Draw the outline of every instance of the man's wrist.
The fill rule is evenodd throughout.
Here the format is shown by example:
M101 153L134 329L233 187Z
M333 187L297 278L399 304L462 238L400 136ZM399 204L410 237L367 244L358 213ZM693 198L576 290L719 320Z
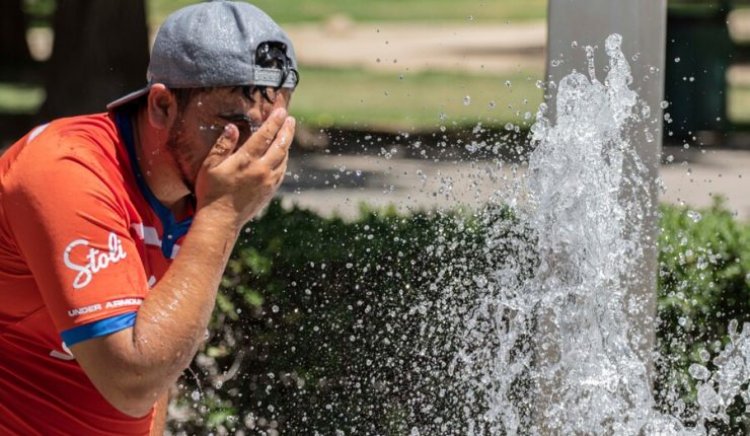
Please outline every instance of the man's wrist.
M199 209L195 215L194 222L200 222L211 226L216 231L223 233L227 235L236 237L240 232L242 225L239 218L235 212L222 207L215 203Z

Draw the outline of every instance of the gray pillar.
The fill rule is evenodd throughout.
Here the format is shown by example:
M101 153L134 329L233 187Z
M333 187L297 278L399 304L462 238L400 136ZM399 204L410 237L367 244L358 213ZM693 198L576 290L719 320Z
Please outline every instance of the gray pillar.
M608 34L619 33L623 38L623 51L632 68L634 81L632 86L651 109L651 115L632 128L628 134L653 180L657 177L662 137L662 111L660 104L663 98L663 75L665 59L666 27L666 0L549 0L547 78L557 83L573 69L586 74L588 69L584 46L599 46L595 53L596 69L600 80L604 79L604 69L609 61L603 47ZM657 264L657 194L655 184L651 184L650 198L642 199L651 203L651 212L645 219L645 253L636 277L629 281L628 292L632 298L637 298L646 310L646 315L640 314L631 321L640 328L644 340L637 352L644 361L650 362L650 353L654 344L654 325ZM550 118L554 120L554 101L549 101ZM548 100L554 99L554 92L549 92Z

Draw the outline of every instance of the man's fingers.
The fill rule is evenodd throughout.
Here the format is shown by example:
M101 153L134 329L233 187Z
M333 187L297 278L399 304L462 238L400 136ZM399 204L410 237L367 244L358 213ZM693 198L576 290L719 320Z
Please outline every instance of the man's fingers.
M277 178L274 188L278 189L282 183L286 175L287 167L287 162L289 162L285 159L283 163L277 168L273 171L277 174Z
M266 151L262 158L268 166L273 169L278 167L287 159L289 148L293 140L296 122L296 120L292 117L287 117L287 118L272 144Z
M224 130L210 150L206 159L205 163L210 167L216 166L230 155L231 155L235 148L239 137L239 129L233 124L230 123L225 125Z
M241 147L252 157L257 158L263 156L266 151L274 141L287 116L287 111L282 108L275 109L267 120L262 124L258 131L251 136Z

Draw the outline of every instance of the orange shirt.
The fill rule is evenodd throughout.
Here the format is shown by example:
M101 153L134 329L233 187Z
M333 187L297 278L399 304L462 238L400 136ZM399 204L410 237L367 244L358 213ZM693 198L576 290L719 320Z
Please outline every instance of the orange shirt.
M0 434L120 434L124 435L147 434L153 421L153 412L140 419L131 418L118 411L101 396L70 353L67 346L132 327L135 323L139 306L157 280L163 275L179 249L179 240L188 231L190 219L178 223L169 211L157 201L143 180L134 157L131 116L121 113L92 115L60 119L35 129L7 150L0 161L0 329Z

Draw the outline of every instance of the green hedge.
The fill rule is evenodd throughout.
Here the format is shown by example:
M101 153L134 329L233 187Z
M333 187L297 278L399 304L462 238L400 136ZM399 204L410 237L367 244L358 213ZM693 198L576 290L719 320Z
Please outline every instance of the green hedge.
M714 356L726 343L727 328L731 320L750 323L750 225L738 223L719 198L709 210L697 211L686 208L662 207L658 286L658 317L660 321L657 332L661 357L657 364L660 370L656 390L662 395L659 399L664 409L681 415L686 423L695 422L695 380L687 373L691 363L705 364L709 369L716 369L712 362L704 363L700 355L702 351ZM732 419L727 423L715 422L708 428L720 434L750 434L750 420L745 410L745 403L737 397L735 404L730 410ZM682 398L684 407L676 398Z
M496 241L514 240L496 236L512 233L520 240L529 236L524 227L505 209L486 210L474 216L466 213L423 213L405 217L392 212L364 211L356 222L322 218L302 209L285 210L274 202L262 218L248 226L229 264L217 305L210 340L180 385L181 393L172 410L177 417L170 425L174 433L201 434L243 432L247 434L310 434L310 428L321 434L409 434L411 424L442 434L466 434L455 426L466 411L456 405L457 397L439 382L450 367L456 328L439 313L464 310L461 299L472 299L473 280L498 267L514 266L522 276L533 273L536 260L519 245L488 246L488 234ZM668 207L663 209L660 257L658 346L667 358L656 360L661 407L669 411L678 396L686 405L679 411L687 422L694 418L695 386L686 368L700 359L699 350L723 342L729 320L747 321L750 313L750 227L738 224L719 204L699 217L692 211ZM738 401L731 423L714 425L726 435L743 429L743 402ZM463 289L452 299L439 298L447 289L437 289L435 283ZM423 393L429 391L432 410L424 410ZM470 413L483 413L473 405L464 405Z

